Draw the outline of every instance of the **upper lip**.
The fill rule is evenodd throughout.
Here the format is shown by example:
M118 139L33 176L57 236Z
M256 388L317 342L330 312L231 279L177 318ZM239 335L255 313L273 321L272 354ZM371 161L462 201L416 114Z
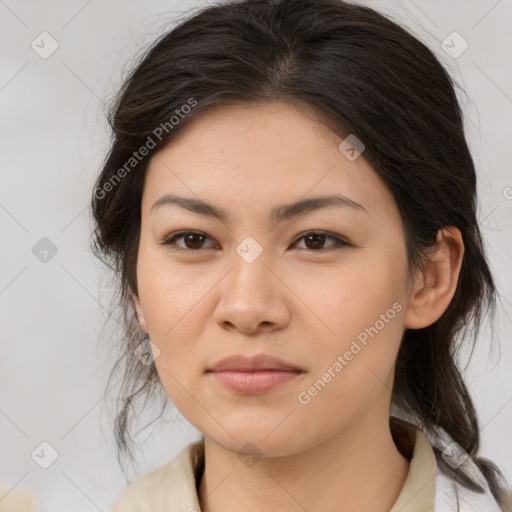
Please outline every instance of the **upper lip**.
M220 360L210 367L208 371L247 371L274 370L304 371L293 363L289 363L276 357L264 354L252 356L235 355L224 358Z

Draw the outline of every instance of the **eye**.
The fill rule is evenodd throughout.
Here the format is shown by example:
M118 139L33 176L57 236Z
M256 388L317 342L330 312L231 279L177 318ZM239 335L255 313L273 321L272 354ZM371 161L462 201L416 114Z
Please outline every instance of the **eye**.
M302 234L298 239L299 240L305 239L304 240L306 244L310 246L305 248L311 252L319 252L329 250L338 247L351 245L339 237L340 236L333 235L323 231L310 231ZM322 247L327 239L335 240L334 244L327 248L322 248Z
M170 250L178 252L196 252L203 247L199 247L204 243L204 239L210 238L205 233L193 231L182 231L173 233L160 242L160 244L168 246ZM176 245L175 241L183 238L185 243L185 248Z
M211 238L203 232L193 231L180 231L169 235L165 239L157 243L167 246L171 250L177 252L197 252L201 249L204 249L203 245L205 240ZM331 250L336 247L349 246L350 244L342 239L338 236L322 231L311 231L302 234L299 238L295 240L294 244L303 239L307 245L305 250L311 252L322 252L327 250ZM327 248L322 247L328 238L336 243ZM183 239L185 247L177 245L176 240Z

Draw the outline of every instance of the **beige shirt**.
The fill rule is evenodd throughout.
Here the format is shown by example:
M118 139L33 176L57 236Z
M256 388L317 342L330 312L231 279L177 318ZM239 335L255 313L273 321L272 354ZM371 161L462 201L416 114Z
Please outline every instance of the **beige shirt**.
M37 508L36 502L34 497L28 489L20 488L13 488L0 484L0 512L36 512Z
M197 492L197 487L204 463L204 444L202 440L189 444L174 458L168 463L137 479L123 492L110 512L201 512ZM436 465L435 455L428 439L422 431L415 427L415 438L413 451L408 474L403 487L395 503L390 512L433 512L435 503Z

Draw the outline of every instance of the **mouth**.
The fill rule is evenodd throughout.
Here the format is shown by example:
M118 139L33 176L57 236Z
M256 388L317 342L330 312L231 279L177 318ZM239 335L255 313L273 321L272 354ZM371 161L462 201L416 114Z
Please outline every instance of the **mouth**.
M228 356L215 363L208 371L227 371L250 372L267 370L282 371L302 371L304 369L295 364L267 354L260 354L249 356L241 354Z
M233 391L244 394L257 394L267 392L279 387L295 379L304 373L302 370L284 370L280 369L276 370L263 369L263 370L244 371L240 370L230 370L212 371L208 372L219 383Z
M223 358L206 371L219 383L234 392L245 394L255 394L267 392L282 386L296 379L301 375L305 373L304 369L295 364L268 354L260 354L249 356L242 354L238 354Z

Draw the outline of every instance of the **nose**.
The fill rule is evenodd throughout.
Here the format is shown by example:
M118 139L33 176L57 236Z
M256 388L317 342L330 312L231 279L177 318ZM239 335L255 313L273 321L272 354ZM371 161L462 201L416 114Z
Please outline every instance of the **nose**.
M267 331L285 328L290 321L291 311L290 302L292 294L284 283L285 279L275 268L264 250L253 262L246 261L235 252L232 258L233 268L218 285L220 298L214 312L214 319L221 328L232 330L238 330L246 334L253 334L262 330Z

